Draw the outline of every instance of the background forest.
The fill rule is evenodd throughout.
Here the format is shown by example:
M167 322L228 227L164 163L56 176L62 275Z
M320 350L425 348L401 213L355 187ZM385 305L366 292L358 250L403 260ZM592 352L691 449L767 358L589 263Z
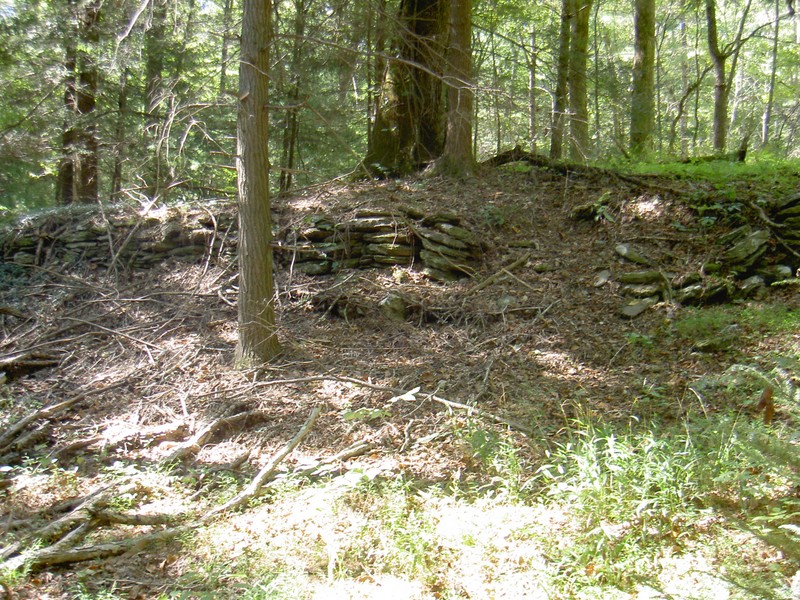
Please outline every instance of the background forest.
M480 1L473 8L474 149L479 160L516 145L556 157L608 162L638 157L680 158L736 150L744 139L770 153L793 156L797 145L800 25L783 2L678 0L623 2L600 0L573 7L573 2ZM237 1L61 2L3 0L0 10L0 75L4 92L0 102L0 187L5 208L84 200L220 197L234 192L235 116L241 7ZM273 186L285 190L353 171L364 157L392 57L398 55L399 3L386 0L331 2L298 0L274 2L271 86ZM644 121L631 120L644 104ZM72 168L79 184L69 184Z

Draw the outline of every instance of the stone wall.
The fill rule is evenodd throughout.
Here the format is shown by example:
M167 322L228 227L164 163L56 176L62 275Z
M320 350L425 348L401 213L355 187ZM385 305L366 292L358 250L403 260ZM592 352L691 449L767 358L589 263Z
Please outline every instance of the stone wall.
M141 215L134 207L67 207L30 214L0 229L0 249L4 261L30 265L56 261L67 264L82 261L125 268L145 268L170 258L198 261L210 256L230 256L235 252L237 240L237 222L235 208L227 203L202 207L186 206L157 209ZM417 265L430 278L446 281L473 274L481 253L479 237L462 226L457 216L446 214L426 215L407 209L403 211L363 211L340 218L318 213L306 216L299 225L277 229L275 233L276 260L310 275L323 274L342 269Z

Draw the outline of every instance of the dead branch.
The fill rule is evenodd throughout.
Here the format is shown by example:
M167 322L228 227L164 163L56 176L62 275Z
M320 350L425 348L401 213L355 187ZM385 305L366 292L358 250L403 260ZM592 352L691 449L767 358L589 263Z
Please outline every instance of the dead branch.
M164 350L160 346L130 335L121 331L110 328L108 328L93 322L81 319L71 317L63 316L63 319L91 326L107 333L122 337L150 348L158 350Z
M104 387L86 391L59 403L40 409L21 419L0 435L0 453L7 451L11 444L11 440L32 423L42 419L48 419L92 395L112 390L127 384L127 380L122 380Z
M304 424L292 440L283 447L259 472L247 487L228 502L214 509L201 518L200 522L205 522L219 514L240 506L258 495L262 487L274 474L278 466L309 434L322 411L323 405L318 405L313 410Z
M89 520L91 511L96 511L107 504L113 491L114 497L137 490L138 484L130 484L116 489L111 485L102 486L89 494L68 513L59 518L36 530L10 546L0 550L0 560L5 560L21 551L20 549L34 540L38 540L46 544L57 542L84 523Z
M254 410L227 417L222 417L205 426L190 439L179 447L161 462L168 463L183 460L189 456L197 453L205 443L206 444L221 428L226 427L243 426L248 419L263 421L269 420L272 417L261 411Z
M148 446L163 441L183 439L187 436L188 425L183 422L174 422L134 431L123 436L110 440L105 435L97 435L72 442L53 451L53 455L62 458L80 450L91 446L95 444L105 442L102 448L106 451L114 449L124 444L135 447Z
M525 254L506 267L502 268L472 288L466 291L465 296L467 296L476 293L492 284L500 278L506 272L512 271L526 262L531 256L530 252Z
M78 562L120 555L125 553L138 551L155 544L169 541L193 529L197 524L165 529L135 537L84 547L69 549L50 547L37 551L28 557L31 568L36 569L51 566Z

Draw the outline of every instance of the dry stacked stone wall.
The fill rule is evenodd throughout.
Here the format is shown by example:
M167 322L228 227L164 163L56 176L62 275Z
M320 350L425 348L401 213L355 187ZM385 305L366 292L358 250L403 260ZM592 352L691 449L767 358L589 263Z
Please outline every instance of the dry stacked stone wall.
M102 210L95 207L66 207L28 215L0 229L0 248L4 262L29 265L55 261L65 264L83 261L126 268L146 268L171 258L198 261L235 253L237 238L236 209L227 203L199 208L192 206L157 209L141 215L134 207L115 207ZM434 280L448 281L473 274L481 254L480 238L463 226L458 216L447 214L426 215L407 208L402 211L364 211L343 217L321 214L308 215L299 225L276 229L275 248L277 261L309 275L320 275L343 269L389 267L395 265L417 267Z

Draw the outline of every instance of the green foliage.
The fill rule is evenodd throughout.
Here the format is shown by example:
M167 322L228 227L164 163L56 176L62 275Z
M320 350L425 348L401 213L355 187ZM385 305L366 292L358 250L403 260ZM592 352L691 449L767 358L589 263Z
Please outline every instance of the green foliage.
M438 561L437 552L437 543L432 515L426 513L412 486L408 482L401 480L387 482L365 479L341 499L340 503L369 517L352 540L335 558L337 576L351 575L361 570L363 565L377 572L425 579L433 576Z
M455 435L465 446L470 456L470 460L475 462L483 468L489 476L489 483L480 485L478 489L482 493L486 493L490 490L500 496L510 500L518 500L524 498L526 481L528 473L516 447L508 435L502 435L494 431L481 427L479 422L467 421L466 426L455 429Z
M800 327L800 312L788 308L783 304L773 303L769 304L718 306L685 309L681 317L672 324L672 328L679 338L689 340L698 340L720 334L726 328L733 326L739 327L743 333L742 342L750 335L759 334L764 335L791 332Z

